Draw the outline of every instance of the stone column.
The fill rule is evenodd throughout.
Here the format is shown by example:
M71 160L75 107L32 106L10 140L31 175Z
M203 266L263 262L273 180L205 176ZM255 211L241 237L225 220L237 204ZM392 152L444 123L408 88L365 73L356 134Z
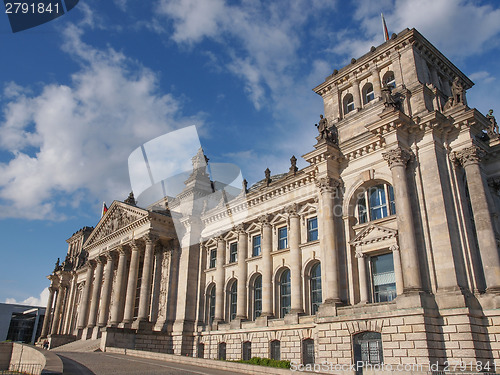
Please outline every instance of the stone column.
M80 307L78 317L77 329L81 329L85 328L87 319L88 309L88 305L90 293L90 289L93 281L94 264L88 260L86 266L87 268L85 284L80 303Z
M140 256L138 244L134 241L131 246L131 257L126 294L124 314L123 323L127 324L132 323L134 314L134 309L136 296L138 276L139 266L139 260Z
M372 81L375 98L380 98L381 96L381 85L379 72L377 69L373 69L375 70L372 70Z
M461 163L464 167L467 179L467 186L469 191L470 201L472 208L478 243L486 281L487 292L500 293L500 258L499 251L488 203L488 199L484 182L479 163L485 152L476 146L472 146L455 153L457 161Z
M356 253L355 255L358 260L359 285L360 291L360 304L366 304L368 301L368 286L366 268L366 257L364 254L360 253Z
M352 84L353 90L353 97L354 101L355 109L359 111L362 107L361 102L361 96L360 92L359 83L356 79Z
M269 223L267 215L264 215L258 218L262 226L261 251L262 249L262 311L261 316L266 317L273 317L273 299L272 276L272 269L273 269L271 252L272 250L272 228L270 223Z
M226 244L224 239L220 236L216 238L217 242L216 269L215 282L216 280L216 292L215 311L214 322L220 322L224 321L224 290L225 272L224 267L225 250Z
M387 161L392 175L398 228L399 244L403 250L401 254L401 262L404 281L404 293L412 292L421 290L421 280L420 271L413 218L406 172L406 165L410 158L410 153L399 146L382 154L383 158Z
M111 287L113 279L113 273L115 258L110 252L106 256L106 263L104 269L104 282L102 287L100 305L100 309L98 321L97 325L100 327L103 327L107 325L109 314L109 306L111 295Z
M303 313L302 292L302 277L301 273L302 267L302 255L299 247L300 243L300 219L297 213L297 204L292 205L285 208L285 209L288 214L289 218L290 231L289 236L290 260L291 282L291 313Z
M119 250L119 256L117 272L116 281L114 288L113 299L113 305L111 313L111 318L110 325L115 326L121 322L123 301L122 300L122 291L125 281L127 265L127 252L122 246Z
M71 280L72 278L70 289L70 293L68 298L68 302L65 314L65 321L64 325L63 334L71 334L71 328L73 317L73 313L75 306L75 296L77 289L77 277L75 273L71 271Z
M400 250L398 245L393 245L388 249L392 251L393 257L394 268L396 283L396 287L397 295L399 295L403 294L404 290L404 282L402 270L401 265L401 259Z
M90 307L89 317L87 327L91 328L95 327L97 322L97 316L99 304L101 287L102 287L103 265L103 260L98 256L94 261L96 265L95 268L95 273L94 286L92 290L92 297Z
M45 317L43 323L41 333L41 338L46 338L49 331L49 329L50 323L52 319L51 318L54 294L56 290L54 286L51 285L49 288L49 295L45 313Z
M248 236L242 223L237 227L238 237L238 270L237 277L238 281L237 288L237 314L236 318L243 319L247 319L247 307L246 309L247 293L246 283L247 281L247 266L246 262L248 249Z
M151 312L151 321L155 323L158 319L159 312L160 296L162 272L162 266L164 250L162 246L157 246L154 253L155 260L154 261L154 279L152 291Z
M324 284L324 304L336 304L341 302L340 297L338 277L338 259L339 249L337 241L337 219L334 214L334 198L341 181L325 177L315 181L320 192L319 197L319 231L322 277L322 287Z
M64 301L66 289L67 289L67 286L61 283L58 290L54 312L51 330L51 335L55 335L59 333L59 325L62 307Z
M151 235L145 237L146 246L145 247L144 260L143 264L142 277L140 292L139 306L138 315L138 321L149 321L149 305L151 294L152 273L153 267L153 258L154 244L157 238Z

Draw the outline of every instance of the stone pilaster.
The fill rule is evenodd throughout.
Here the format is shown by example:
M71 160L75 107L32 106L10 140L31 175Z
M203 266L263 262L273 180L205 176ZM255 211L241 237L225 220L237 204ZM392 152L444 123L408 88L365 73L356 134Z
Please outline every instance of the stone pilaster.
M404 282L404 293L408 293L421 290L421 280L419 263L413 218L406 172L406 165L410 158L410 153L399 146L382 154L383 158L387 161L392 175L398 227L399 242L400 246L403 250L401 254L401 260Z
M56 292L56 288L55 287L51 285L49 288L49 295L47 304L46 308L44 321L42 327L41 334L41 338L46 338L48 333L51 321L52 308L53 304L54 294Z
M225 273L224 266L225 254L226 242L220 235L217 239L216 271L215 279L216 281L216 292L215 311L214 322L220 322L224 321L224 289Z
M397 295L399 295L403 294L404 290L404 282L402 270L401 265L401 257L400 250L398 245L393 245L388 249L392 251L394 268L396 283L396 289Z
M467 185L469 192L477 236L487 287L487 291L491 292L500 293L500 258L498 246L488 205L488 200L486 191L480 166L480 160L484 156L485 152L476 146L472 146L454 153L454 159L464 167L467 179Z
M158 321L159 311L160 296L161 290L162 267L164 248L160 245L155 248L154 255L154 275L152 291L151 304L151 321L154 322Z
M94 266L92 262L88 261L86 265L87 268L85 284L80 302L80 306L78 316L77 328L82 329L86 327L87 317L88 313L90 290L93 282Z
M337 240L337 219L334 214L334 206L337 190L340 186L340 181L327 177L317 179L316 184L319 191L319 225L318 229L319 233L322 275L322 286L324 286L324 304L340 304L340 295L338 277L339 272L338 267L339 246Z
M355 110L360 110L362 106L361 103L361 97L359 84L360 83L356 80L352 82L353 94L354 104L355 106Z
M123 323L128 324L132 323L134 315L134 310L136 295L138 278L139 266L140 251L137 243L134 241L131 245L131 258L129 271L125 304Z
M118 249L119 253L118 267L117 271L116 282L114 287L113 300L113 304L111 313L111 317L110 326L117 326L121 322L123 314L123 303L122 292L125 281L127 265L127 260L128 252L122 247Z
M273 316L273 302L272 279L272 258L271 254L272 248L272 229L267 215L264 215L259 218L262 228L261 248L262 252L262 310L261 317L269 317Z
M95 260L96 265L95 269L95 273L94 286L92 292L92 296L90 308L88 324L87 327L91 328L95 327L97 322L97 316L99 304L103 272L103 261L99 256Z
M248 236L242 223L237 227L238 239L238 270L237 277L238 281L237 288L237 318L242 319L247 319L247 307L246 309L247 293L246 283L247 277L247 266L246 262L248 250Z
M106 264L104 268L104 282L102 287L100 305L100 310L98 322L97 326L101 327L106 326L108 322L109 312L109 306L111 298L111 287L113 279L113 273L115 261L115 256L109 252L106 256Z
M360 304L367 304L369 296L368 291L368 287L366 267L366 258L365 254L361 253L356 253L355 256L357 258L358 262L359 285L360 291Z
M290 231L289 236L290 260L291 282L291 313L302 313L304 312L302 300L302 277L301 273L302 263L302 255L300 249L300 219L297 213L297 205L293 204L285 208L289 218Z
M381 85L379 71L375 68L376 69L372 70L372 81L375 98L380 98L381 96Z
M149 305L151 293L152 274L153 264L153 256L155 241L157 241L157 237L150 235L145 237L145 249L141 283L139 304L138 317L138 321L149 321Z

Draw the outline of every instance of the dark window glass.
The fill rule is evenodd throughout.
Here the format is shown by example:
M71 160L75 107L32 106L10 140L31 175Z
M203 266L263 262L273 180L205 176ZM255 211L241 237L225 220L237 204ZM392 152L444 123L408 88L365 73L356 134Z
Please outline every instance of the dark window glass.
M275 340L271 341L270 345L271 359L278 360L280 360L280 341L278 340Z
M246 341L242 343L244 344L243 345L242 349L243 353L243 360L249 360L252 358L251 355L251 343L250 341Z
M282 318L290 311L291 305L291 287L290 272L287 268L282 274L280 278L280 317Z
M254 308L254 319L261 316L262 310L262 276L258 275L255 280L254 283L254 302L253 306Z
M367 217L366 200L363 194L363 197L358 200L358 206L357 204L358 214L358 220L359 224L367 223L368 219Z
M230 244L230 257L229 262L232 263L233 263L237 261L237 255L238 247L236 242Z
M210 325L214 320L215 314L215 306L216 292L216 288L217 287L213 286L210 291L209 298L209 321Z
M232 285L230 291L230 320L232 320L236 318L237 308L237 281L234 281Z
M204 358L204 345L203 343L199 343L198 346L198 350L197 357L200 358Z
M322 302L322 297L321 274L321 268L319 263L312 267L311 272L311 279L310 277L311 283L311 314L314 315L317 311Z
M353 339L354 353L354 363L362 362L366 364L370 364L374 365L383 363L383 355L381 334L377 332L366 331L361 333L354 335Z
M284 249L288 247L287 232L287 227L283 227L278 229L278 249Z
M226 360L226 343L219 343L218 348L218 359L221 360Z
M318 226L317 217L312 218L308 219L307 224L307 231L308 241L314 241L318 239Z
M389 216L388 215L386 200L384 185L378 185L370 189L369 199L370 209L370 214L371 220L374 220L382 218Z
M257 236L253 236L252 241L252 256L259 256L261 253L261 236L259 235L255 235Z
M373 100L374 100L375 96L374 97L373 85L370 83L366 84L363 91L364 97L364 104L366 104Z
M354 110L355 109L354 104L354 100L352 95L350 94L348 94L344 99L344 109L346 114Z
M395 205L394 192L393 186L389 185L388 187L389 195L390 213L392 215L396 214L396 209Z
M303 359L303 364L305 365L310 364L314 364L315 353L314 352L314 340L312 339L306 339L302 341Z
M397 297L394 268L393 257L392 253L385 254L371 257L372 279L374 299L374 302L384 302L391 301Z
M217 251L215 249L210 251L210 268L215 268L216 266Z
M394 74L393 72L387 72L384 76L383 80L383 84L389 86L387 87L395 88L396 86L396 84Z

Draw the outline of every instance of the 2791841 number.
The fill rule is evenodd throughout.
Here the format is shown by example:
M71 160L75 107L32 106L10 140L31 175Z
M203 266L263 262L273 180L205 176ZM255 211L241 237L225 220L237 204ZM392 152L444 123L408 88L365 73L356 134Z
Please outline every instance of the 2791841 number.
M59 5L57 2L53 4L50 1L48 4L41 2L35 3L19 2L15 2L11 3L9 2L5 3L6 9L6 14L16 14L21 13L25 14L29 13L33 14L54 13L52 12L59 13Z

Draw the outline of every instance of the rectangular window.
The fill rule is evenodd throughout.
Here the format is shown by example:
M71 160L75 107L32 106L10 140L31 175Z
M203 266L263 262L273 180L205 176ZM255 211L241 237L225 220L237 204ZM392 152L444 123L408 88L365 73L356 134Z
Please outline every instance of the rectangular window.
M270 352L271 359L276 360L280 360L280 341L278 340L272 340L270 344Z
M251 353L251 342L249 341L245 341L247 342L243 342L243 360L249 360L252 358Z
M252 255L253 257L258 256L261 254L261 236L259 235L257 235L252 237Z
M230 244L230 256L229 263L233 263L237 261L237 250L238 250L237 246L237 242L235 242Z
M394 300L397 296L396 292L396 288L394 266L392 253L385 254L371 257L370 261L371 263L371 271L373 290L373 294L374 302L386 302Z
M210 268L214 268L216 267L216 263L217 253L216 249L214 249L210 251L210 261L209 266Z
M318 239L318 226L317 217L315 217L307 220L307 237L309 242L314 241Z
M283 227L278 229L278 249L284 249L288 247L287 231L287 227Z

